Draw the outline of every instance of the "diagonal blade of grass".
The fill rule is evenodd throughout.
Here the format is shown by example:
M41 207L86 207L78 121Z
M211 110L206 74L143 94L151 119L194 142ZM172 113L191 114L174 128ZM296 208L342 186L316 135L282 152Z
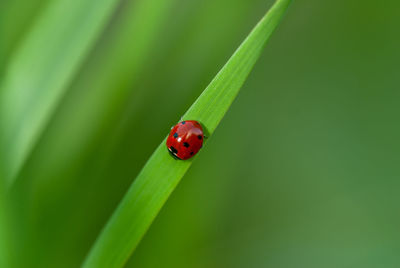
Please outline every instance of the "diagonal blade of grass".
M80 1L58 0L50 3L46 8L22 42L11 59L0 88L0 177L10 184L32 149L72 77L74 76L87 53L98 37L116 6L119 0L88 0Z
M179 161L170 156L165 147L165 138L148 161L132 185L100 235L89 253L83 265L85 267L122 267L136 247L163 205L180 180L191 165L192 160L184 161ZM257 25L226 64L184 116L183 119L199 120L207 129L210 136L228 109L258 58L267 40L280 21L291 0L278 0Z

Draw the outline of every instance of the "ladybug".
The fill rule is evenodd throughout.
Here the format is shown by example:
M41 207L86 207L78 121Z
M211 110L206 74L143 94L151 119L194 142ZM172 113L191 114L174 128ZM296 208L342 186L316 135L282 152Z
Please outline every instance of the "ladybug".
M202 148L204 137L203 129L199 122L194 120L187 120L178 123L172 128L166 142L167 147L171 154L180 160L184 160L188 159L192 157Z

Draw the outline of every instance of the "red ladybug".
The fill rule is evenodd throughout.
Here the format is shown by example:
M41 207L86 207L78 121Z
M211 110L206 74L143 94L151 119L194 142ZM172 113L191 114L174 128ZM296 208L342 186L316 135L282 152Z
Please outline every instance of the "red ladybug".
M170 133L167 139L166 144L168 149L175 157L179 159L184 160L188 159L195 155L201 148L203 144L204 136L203 129L199 122L192 120L187 120L181 122L177 124L172 128Z

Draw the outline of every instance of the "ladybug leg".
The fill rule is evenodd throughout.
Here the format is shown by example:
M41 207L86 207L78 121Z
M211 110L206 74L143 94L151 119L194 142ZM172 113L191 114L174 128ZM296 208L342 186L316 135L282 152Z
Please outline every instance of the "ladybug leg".
M176 160L182 160L172 152L169 150L170 155Z
M202 136L206 139L210 138L208 136L204 135Z

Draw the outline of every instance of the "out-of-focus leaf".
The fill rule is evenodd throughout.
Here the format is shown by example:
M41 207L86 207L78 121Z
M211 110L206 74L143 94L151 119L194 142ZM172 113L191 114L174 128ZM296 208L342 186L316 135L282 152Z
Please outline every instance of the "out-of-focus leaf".
M35 22L30 30L20 44L10 60L0 87L0 177L10 185L42 132L64 92L71 79L76 73L88 52L98 37L116 6L118 0L90 0L78 1L59 0L49 3Z
M0 72L2 72L8 59L9 59L15 50L20 40L24 35L35 18L47 3L49 0L17 0L9 1L5 0L0 2L0 34L1 38L0 47Z
M19 240L24 245L26 240L32 244L23 248L29 250L28 254L40 265L53 266L57 264L59 255L68 252L73 256L63 263L64 267L76 266L82 259L98 233L99 229L121 197L121 193L110 191L109 178L102 178L104 152L112 139L112 133L118 125L121 115L125 110L131 96L140 98L140 90L136 85L141 73L147 68L157 43L157 39L173 0L140 0L122 2L108 27L74 79L36 146L14 184L12 194L23 209L17 221L23 224L19 229L25 232ZM55 236L58 241L57 245L51 244ZM101 206L102 202L111 207ZM54 211L54 207L63 207ZM107 200L102 200L107 193ZM91 216L86 215L90 209ZM85 222L81 221L84 216Z
M7 220L6 210L5 205L4 198L0 196L0 267L10 267L10 254L11 248L9 242ZM0 194L4 197L4 193L3 189L0 189Z

